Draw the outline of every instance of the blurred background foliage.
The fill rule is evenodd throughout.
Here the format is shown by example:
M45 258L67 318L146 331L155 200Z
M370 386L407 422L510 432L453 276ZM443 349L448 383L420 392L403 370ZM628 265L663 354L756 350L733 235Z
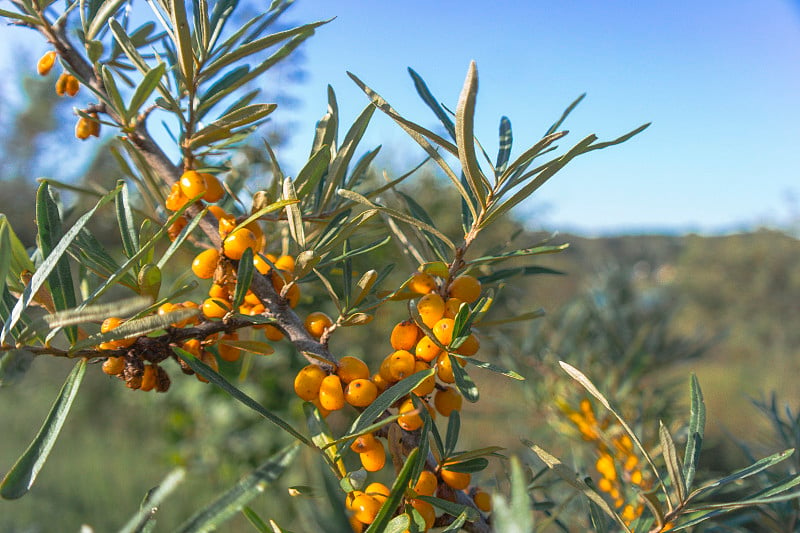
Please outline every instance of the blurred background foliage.
M697 372L709 407L708 445L700 464L722 473L743 466L749 457L800 444L790 428L798 428L800 357L800 304L800 246L788 231L756 229L749 233L720 236L684 235L627 235L593 238L562 234L550 238L552 244L570 243L565 253L539 257L540 275L513 277L514 286L504 287L492 315L513 316L542 306L548 315L534 322L515 323L482 337L482 358L515 369L528 379L520 385L493 374L477 372L473 376L482 392L482 402L465 410L463 447L481 444L480 435L492 434L508 450L521 451L520 436L536 441L556 454L586 468L591 456L552 398L576 407L583 396L555 364L562 359L583 370L614 402L652 446L657 442L656 420L685 420L688 372ZM158 483L173 465L189 467L187 480L160 510L157 530L168 531L285 443L282 436L214 388L189 379L176 379L167 395L134 394L99 372L90 372L61 438L33 493L19 502L0 502L0 530L8 532L51 532L57 515L60 531L76 531L84 522L100 532L116 529L133 513L146 491ZM33 244L33 178L47 175L83 189L109 188L121 174L105 145L79 145L72 137L71 111L52 94L52 79L27 75L33 58L1 81L26 97L16 108L4 103L0 117L0 207L26 246ZM67 361L38 360L21 382L0 388L0 410L0 465L10 465L31 439L71 365ZM271 356L221 368L230 379L246 374L239 386L267 408L293 419L301 417L301 402L293 395L290 378L303 363L283 348ZM391 350L387 334L405 312L403 305L383 307L369 326L342 330L331 340L334 353L360 356L374 366ZM447 235L458 235L460 221L456 195L426 166L401 189L418 201ZM309 517L327 512L324 497L294 497L282 493L255 500L251 506L263 517L279 516L298 531L314 530ZM272 171L260 139L266 137L274 148L291 134L291 125L271 123L231 163L246 185L268 180ZM527 244L551 237L532 222L507 218L482 233L474 254L509 240ZM738 516L738 527L775 531L798 531L754 525L762 523L797 524L797 501ZM119 243L111 209L93 219L91 231L112 251ZM392 241L370 258L355 261L360 272L403 258L403 247ZM302 56L296 56L280 71L283 81L302 81ZM417 265L404 257L384 285L394 287ZM323 480L305 477L302 468L288 471L286 484L323 484ZM304 287L303 308L318 309L328 298ZM83 213L83 195L65 192L73 213ZM286 84L273 98L291 106ZM232 532L248 526L237 517L228 526ZM308 453L306 473L319 470ZM346 422L334 414L329 422L335 427ZM503 485L483 474L487 487ZM176 262L188 261L194 252L187 250ZM751 402L774 392L776 399ZM391 177L408 169L389 169ZM797 455L789 468L799 469ZM384 180L375 170L371 180ZM386 204L403 200L387 197Z

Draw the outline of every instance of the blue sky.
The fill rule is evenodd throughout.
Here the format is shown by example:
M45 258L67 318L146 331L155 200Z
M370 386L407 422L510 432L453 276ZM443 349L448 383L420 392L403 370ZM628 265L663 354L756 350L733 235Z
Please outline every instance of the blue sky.
M300 162L307 154L315 121L325 112L325 85L333 84L345 122L352 120L368 100L344 74L351 70L409 118L431 127L437 123L417 97L405 68L411 66L425 78L434 95L454 109L470 59L476 59L480 77L476 133L490 152L495 152L498 119L505 114L511 119L518 151L535 142L569 102L585 91L589 94L567 122L568 142L596 132L601 139L613 138L645 122L654 122L650 129L626 144L591 154L576 161L538 191L537 195L518 213L551 229L576 229L590 233L660 229L723 231L764 223L780 223L789 217L787 194L800 194L800 9L797 2L773 0L745 1L600 2L434 1L299 1L288 17L303 22L337 16L304 47L308 79L297 91L303 105L292 111L299 127L286 156ZM390 120L377 116L364 141L366 147L381 144L395 155L384 164L397 166L418 160L421 152Z
M298 0L284 20L301 23L337 16L302 47L308 78L290 89L300 105L276 111L277 119L293 121L293 142L278 153L286 172L295 175L307 157L315 123L326 111L326 86L330 83L337 92L343 123L347 127L368 101L345 73L352 71L407 117L431 128L438 122L418 98L406 70L409 65L422 75L436 96L454 110L470 60L476 59L480 78L476 133L490 153L496 152L498 119L506 114L514 125L515 155L535 142L573 99L584 92L589 94L564 126L572 132L560 145L564 146L594 132L602 139L611 139L647 121L654 124L642 135L620 146L595 152L573 162L516 212L533 226L593 234L648 230L723 232L756 225L786 223L791 213L788 195L800 196L800 1L777 0L673 2L500 0L490 3L468 0L340 1ZM377 163L399 172L419 161L423 153L392 121L377 113L362 144L363 150L382 144L386 156ZM28 39L31 33L2 29L0 41ZM0 64L9 65L17 48L6 46L0 52Z

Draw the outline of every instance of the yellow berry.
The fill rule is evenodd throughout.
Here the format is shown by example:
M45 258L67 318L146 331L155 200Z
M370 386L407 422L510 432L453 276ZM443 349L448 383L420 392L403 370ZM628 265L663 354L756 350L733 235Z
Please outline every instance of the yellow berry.
M377 398L378 394L377 386L368 379L355 379L348 384L345 393L345 398L348 403L355 407L367 407Z
M205 193L202 197L203 200L210 203L216 202L223 198L225 194L225 191L217 177L211 174L206 173L202 173L205 183Z
M381 442L377 440L372 433L366 433L359 436L351 443L350 448L353 451L357 453L364 453L369 450L375 449L379 447L383 449Z
M287 255L282 255L274 261L275 266L279 269L288 272L294 272L295 268L295 260L293 256Z
M37 64L37 68L38 74L42 76L46 76L50 72L54 65L57 55L55 51L48 51L40 58Z
M217 345L220 358L228 362L235 362L239 360L241 356L241 351L235 347L221 343ZM238 333L232 333L230 334L225 334L221 337L220 341L229 340L238 340Z
M168 236L171 241L175 240L188 223L187 219L182 216L177 219L173 223L168 229Z
M426 525L426 529L432 528L436 517L434 508L431 504L425 501L416 499L412 499L410 502L413 508L422 516L424 520Z
M446 383L454 383L455 380L452 368L452 364L447 352L441 352L437 359L436 365L437 371L437 377L442 381Z
M417 359L428 362L434 360L441 353L441 349L439 347L431 338L424 336L418 342L415 348L415 354Z
M419 478L414 487L414 491L419 495L429 496L433 496L438 485L438 480L436 476L433 472L424 469L420 474Z
M435 388L435 375L431 375L420 383L420 384L411 391L418 396L426 396L432 393ZM425 361L416 361L414 370L414 374L430 369L430 366Z
M441 344L445 346L449 345L452 339L454 324L454 320L449 318L443 318L437 321L432 328L432 330L436 338Z
M428 294L436 289L436 282L431 276L425 273L415 272L412 276L407 286L412 292L419 294Z
M166 209L173 211L178 211L190 200L183 193L179 183L176 183L171 186L170 192L165 202Z
M432 328L438 321L444 317L445 307L444 301L440 295L436 293L429 293L420 298L417 304L417 310L421 317L424 324L430 328Z
M199 253L194 259L191 267L194 274L201 279L208 279L212 278L216 269L219 259L219 252L215 249L208 249Z
M447 318L454 318L458 312L463 301L457 298L450 297L445 302L445 311L444 316Z
M326 314L322 312L311 312L306 318L304 322L307 331L314 337L319 338L324 334L325 330L333 325L332 319Z
M613 459L608 453L603 453L597 460L595 466L598 472L603 476L611 481L615 481L617 478L617 474Z
M336 372L345 384L349 383L357 379L362 379L367 380L369 377L369 370L366 364L362 360L352 356L344 356L339 361Z
M294 389L297 395L302 399L307 401L311 401L318 397L321 385L323 380L327 375L323 369L319 366L311 363L299 371L294 382Z
M389 374L393 381L399 381L409 376L414 373L415 363L415 358L410 352L403 350L396 350L390 357L388 368Z
M386 455L382 444L379 442L378 446L361 453L359 455L362 465L367 472L375 472L382 469L386 462Z
M206 184L206 180L202 174L193 170L190 170L183 173L179 181L181 190L186 197L190 199L205 194L207 189Z
M373 522L381 506L377 499L363 493L353 498L352 509L357 520L365 524L369 524Z
M153 365L146 365L143 370L142 379L141 383L140 390L145 391L149 391L153 389L156 384L157 372L157 367Z
M462 344L457 348L453 349L454 353L466 356L471 356L477 353L480 347L480 342L474 334L470 334Z
M276 342L282 340L284 336L282 332L276 327L270 324L266 324L262 326L265 337L269 340Z
M93 121L89 120L84 117L80 117L77 122L75 128L75 135L77 139L84 140L91 136L93 131Z
M322 407L329 411L335 411L344 407L345 403L345 399L340 378L336 374L325 376L320 385L319 396L319 400Z
M377 500L382 504L387 500L390 494L390 490L387 486L382 483L378 482L373 482L364 489L364 493L371 496Z
M209 289L208 296L212 298L229 299L230 295L229 291L223 286L216 283L213 283Z
M475 493L473 500L476 506L482 511L488 513L492 511L492 505L491 496L487 493L480 490Z
M462 406L463 398L456 390L451 387L445 387L444 389L438 390L434 398L434 405L436 409L442 416L449 417L452 411L460 411Z
M102 367L103 372L109 375L119 375L124 369L125 365L125 361L124 357L109 357L103 362Z
M240 228L228 235L223 242L223 251L226 257L235 260L240 260L246 248L251 248L255 253L259 250L258 241L251 230L244 228Z
M68 96L73 97L79 92L79 88L80 86L79 81L75 77L71 75L67 75L66 85L65 87L65 91Z
M391 333L390 340L392 347L396 350L404 350L411 351L417 343L420 335L420 331L416 324L411 320L407 320L396 324Z
M464 274L457 277L451 281L448 287L448 295L453 298L457 298L467 303L473 303L480 297L481 291L481 284L479 280L473 276Z
M256 269L260 273L263 275L267 274L271 268L271 267L259 254L255 254L253 259L253 263Z
M441 468L440 475L443 481L452 488L458 490L462 490L468 487L472 476L468 473L457 472Z
M203 301L202 310L203 314L208 318L223 318L231 309L230 303L225 300L214 298L209 298Z
M413 404L412 400L409 398L402 403L398 411L401 416L397 420L398 424L406 431L413 431L419 429L423 424L422 416L416 412L416 408Z

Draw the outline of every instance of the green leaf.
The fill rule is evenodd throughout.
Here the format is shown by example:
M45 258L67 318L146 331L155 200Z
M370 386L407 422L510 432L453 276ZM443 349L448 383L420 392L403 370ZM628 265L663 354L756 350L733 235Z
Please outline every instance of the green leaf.
M479 201L481 206L485 208L487 204L487 192L490 187L480 168L476 154L474 138L474 117L478 83L477 69L475 61L471 61L458 103L456 113L455 127L458 150L458 155L462 169L472 192Z
M219 374L196 358L188 352L174 346L173 351L193 370L198 374L219 387L235 399L242 403L291 435L300 442L309 446L314 446L306 437L301 434L289 424L244 393L235 387Z
M252 281L254 268L253 261L253 249L247 248L243 253L239 261L237 273L237 280L232 305L232 309L237 310L243 301Z
M479 393L477 387L474 382L460 364L457 357L451 353L448 353L454 376L456 385L460 393L471 403L476 403L479 398Z
M495 165L495 174L497 179L506 170L509 161L512 145L513 138L510 120L507 117L503 116L500 121L499 132L499 146L498 153Z
M81 350L94 347L102 343L116 340L140 337L152 332L164 329L177 322L197 316L198 309L184 308L163 315L155 314L129 320L112 330L105 333L97 333L79 341L70 348L69 353L73 354Z
M543 449L529 441L523 439L523 443L531 449L550 469L571 486L582 493L593 502L616 522L627 533L631 533L631 531L622 519L610 506L600 494L599 494L578 477L576 473L570 469L554 456L550 454Z
M166 70L166 65L160 62L157 66L147 72L142 80L138 85L131 99L127 112L131 119L135 117L138 113L140 108L145 104L159 84Z
M127 184L122 180L118 180L117 185L120 189L120 193L115 199L117 219L122 239L123 249L128 257L135 255L139 248L138 237L136 230L130 205Z
M560 252L569 247L568 243L559 245L539 246L531 248L523 249L491 256L483 256L466 262L467 266L498 262L520 257L545 254L556 253Z
M169 0L167 5L169 6L168 12L173 30L175 39L174 43L179 61L180 69L187 86L193 83L194 77L194 56L192 48L192 42L189 23L184 0Z
M303 406L310 435L311 440L316 447L323 451L323 456L330 466L332 471L337 472L339 476L344 476L347 472L345 467L340 458L339 453L334 444L338 442L334 440L330 428L325 420L321 415L317 407L310 402L305 402Z
M278 530L271 529L256 512L249 507L245 506L242 510L242 513L259 533L276 533L279 531L283 533L289 533L285 530L278 528Z
M265 117L277 108L277 104L252 104L229 113L196 132L188 141L189 147L193 149L213 143L227 138L232 135L234 129L243 126L251 124Z
M343 184L347 169L351 161L357 147L365 132L370 120L374 113L375 107L368 104L352 124L336 154L330 164L328 173L325 183L325 190L322 196L320 206L324 208L332 198L335 193Z
M126 124L130 119L120 92L118 88L112 72L109 68L102 64L101 69L101 74L106 94L107 94L114 111L118 113L124 120Z
M245 76L251 71L248 65L242 65L226 73L210 87L206 90L204 94L200 97L198 107L197 105L199 118L201 118L218 102L231 92L241 86L244 82Z
M414 498L427 502L444 511L452 516L459 516L465 513L467 521L473 522L479 518L479 512L474 508L469 506L430 496L421 495Z
M293 461L300 448L296 442L279 451L263 464L246 476L235 485L206 507L194 515L176 530L182 533L213 531L233 516L242 510L245 505L262 493L280 477Z
M40 25L41 21L35 17L30 16L25 14L0 9L0 16L7 18L13 19L35 27Z
M183 480L185 476L185 470L178 468L169 473L165 478L160 485L148 492L139 509L120 530L120 533L138 533L144 530L148 523L152 524L154 521L154 512L161 504L178 486Z
M125 0L106 0L100 7L96 14L89 23L84 39L87 41L93 40L101 29L105 26L109 19L125 4Z
M679 504L684 501L687 493L686 482L679 464L674 441L666 426L659 420L659 434L662 451L673 489L676 491L677 501L674 503Z
M330 147L327 145L322 145L317 151L313 153L300 171L295 181L295 185L298 187L297 194L300 199L304 198L310 194L318 184L328 169L331 156Z
M583 93L572 102L568 106L557 121L549 128L545 134L545 136L549 135L553 133L560 128L563 123L569 115L585 97L587 93Z
M264 356L274 354L274 348L267 343L253 340L227 340L221 339L218 343L218 345L225 345L243 351Z
M495 364L486 362L470 357L461 356L461 359L465 360L469 363L480 368L483 368L516 380L524 381L526 378L514 371Z
M416 462L419 450L415 448L408 456L403 467L397 475L391 489L390 495L381 507L374 520L365 533L382 533L391 519L402 498L403 498Z
M44 464L53 447L71 407L85 373L86 361L82 359L75 366L68 376L45 421L34 439L28 448L18 460L0 483L0 495L5 499L14 499L19 498L26 494L31 487Z
M705 404L699 382L695 374L692 374L690 387L691 393L690 406L690 416L684 460L683 465L683 474L686 480L687 489L691 488L693 483L698 463L703 440L706 416L705 409Z
M530 497L528 493L526 478L518 458L515 456L510 459L511 475L511 488L509 501L497 493L493 495L493 526L496 530L506 533L527 533L534 531Z
M77 220L67 233L61 238L33 275L29 284L24 290L22 295L16 303L4 325L0 339L0 344L5 343L9 333L19 320L23 312L31 302L34 296L58 265L66 249L99 207L112 200L119 191L119 188L115 188L105 196L91 209Z
M111 257L102 245L91 233L87 228L83 228L68 249L68 253L79 263L94 273L101 278L108 278L118 271L120 266L115 259ZM137 290L137 281L133 278L131 274L126 272L119 278L119 282L133 290Z
M8 269L4 277L0 278L0 282L5 282L10 289L16 292L21 292L24 288L21 283L20 276L23 271L34 272L35 266L28 256L26 249L16 234L7 218L4 214L0 214L0 230L6 234L6 240L1 250L4 260L8 260Z
M288 177L283 180L283 199L290 202L286 207L286 212L290 233L294 241L303 249L307 246L301 212L298 205L296 193L292 179Z
M462 461L454 462L448 460L445 464L448 471L467 473L474 473L482 471L488 467L489 463L487 459L482 457Z
M442 107L430 91L423 79L419 74L409 67L408 71L412 78L417 92L426 104L433 112L448 132L454 141L456 138L455 127L450 116Z
M795 449L788 449L783 451L761 459L748 467L738 470L733 473L718 480L706 484L692 492L687 499L687 501L702 497L712 493L722 486L732 482L741 480L754 475L770 467L783 461L789 457L794 453Z

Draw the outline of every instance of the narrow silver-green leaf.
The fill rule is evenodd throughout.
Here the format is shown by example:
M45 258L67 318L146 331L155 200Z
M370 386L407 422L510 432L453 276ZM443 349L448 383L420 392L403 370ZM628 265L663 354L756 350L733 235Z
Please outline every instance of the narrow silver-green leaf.
M304 228L302 219L302 215L297 202L297 194L295 190L294 184L291 178L288 177L283 180L283 199L290 202L286 207L286 211L289 229L292 237L303 250L306 246L306 241Z
M512 147L513 138L510 120L506 116L502 116L500 121L499 130L499 143L498 153L495 165L495 174L497 179L506 170L509 160Z
M555 141L567 135L569 131L560 131L548 135L544 137L527 150L518 156L499 176L498 181L501 184L505 183L508 179L517 174L529 165L532 160L543 153L543 151Z
M20 279L20 274L26 270L31 272L35 270L35 266L30 259L24 246L14 231L13 228L5 215L0 213L0 229L5 235L5 243L2 249L3 260L8 261L7 265L7 269L0 281L6 283L10 289L20 293L23 289Z
M89 41L94 39L98 33L105 25L108 21L122 6L125 2L125 0L108 0L103 2L96 14L88 24L88 28L85 35L85 40Z
M162 270L172 256L186 240L203 219L207 212L207 208L204 208L201 212L196 215L186 226L158 260L157 265Z
M472 379L461 365L457 357L451 353L448 353L456 385L460 393L471 403L476 403L479 398L479 393L477 387Z
M0 16L7 18L13 19L35 27L40 25L41 21L35 17L2 9L0 9Z
M475 508L440 498L429 496L420 495L415 498L427 502L453 516L458 516L465 514L468 521L473 522L479 518L479 513Z
M783 451L761 459L753 464L715 481L705 484L694 491L689 495L688 500L693 500L711 493L721 486L732 482L741 480L756 474L770 467L783 461L792 455L796 451L793 449L788 449Z
M243 253L238 263L237 278L232 306L234 310L238 309L244 300L253 278L254 267L253 262L253 252L252 248L247 248Z
M659 420L659 434L662 451L673 488L676 492L677 499L676 504L679 504L684 501L687 493L686 484L678 459L676 448L672 437L667 427Z
M456 139L461 166L470 188L482 207L486 207L488 183L479 165L475 148L474 131L474 117L478 83L477 69L475 61L471 61L461 94L457 105L455 125Z
M475 366L486 369L491 371L519 381L524 381L526 378L514 371L505 368L499 365L478 360L471 357L460 357Z
M168 0L168 10L175 38L175 45L182 74L187 85L193 84L194 76L194 57L189 22L184 0Z
M33 297L42 286L63 256L70 244L94 214L98 208L112 200L120 190L119 186L107 194L91 209L79 218L76 222L59 241L33 275L30 283L26 288L14 307L0 334L0 344L5 343L10 331L18 322L22 313L32 301Z
M705 406L701 389L696 375L692 373L690 388L690 418L687 436L687 440L683 465L683 471L686 482L687 489L691 489L694 479L698 463L704 435L705 421L706 417Z
M185 477L185 470L178 468L169 473L160 484L149 492L137 511L120 530L119 533L138 533L144 531L146 526L154 521L154 512L169 495L178 487Z
M130 119L121 94L114 78L113 73L109 68L104 65L101 68L101 73L105 90L115 110L124 120L127 123Z
M291 435L300 442L309 446L314 446L311 442L289 424L244 393L235 387L219 374L196 358L188 352L176 347L173 349L178 356L187 363L190 368L210 382L216 385L237 400Z
M0 495L5 499L13 499L20 498L29 491L52 449L66 419L84 376L87 362L82 359L75 366L68 376L48 415L36 436L28 448L18 460L0 483Z
M304 198L314 190L325 173L328 169L331 156L329 145L322 145L318 150L313 153L298 174L295 183L298 187L297 194L299 198Z
M326 206L335 193L336 189L342 188L347 169L354 155L357 146L364 134L375 109L374 105L368 105L355 120L345 136L345 137L335 156L331 162L326 180L325 190L321 202L322 207Z
M238 109L237 109L218 119L195 133L188 141L191 148L195 148L213 143L220 140L225 139L231 135L234 129L251 124L267 116L277 107L276 104L254 104Z
M116 340L140 337L152 332L167 328L172 324L184 320L197 316L199 310L195 309L179 309L163 315L155 314L130 320L125 322L118 327L105 333L97 333L79 341L70 348L70 353L74 353L80 350L90 348L98 345L102 343Z
M241 511L244 506L266 490L273 483L279 478L292 462L300 449L296 442L279 451L268 460L241 480L217 499L194 515L176 530L182 533L189 533L213 531L233 516Z
M158 86L165 72L166 68L165 63L159 63L158 65L147 72L142 80L138 85L132 97L127 110L130 118L134 118L141 108L147 101Z
M426 104L433 112L448 132L454 141L456 140L455 128L452 119L448 113L444 111L441 105L433 95L420 75L409 66L408 71L412 78L417 92Z
M135 255L139 247L139 243L129 199L127 184L122 180L118 180L117 185L120 189L120 193L115 199L117 220L122 239L123 249L128 257Z
M545 136L549 135L553 133L560 128L563 123L569 115L585 97L587 93L583 93L572 102L568 106L556 122L549 128L545 134Z

